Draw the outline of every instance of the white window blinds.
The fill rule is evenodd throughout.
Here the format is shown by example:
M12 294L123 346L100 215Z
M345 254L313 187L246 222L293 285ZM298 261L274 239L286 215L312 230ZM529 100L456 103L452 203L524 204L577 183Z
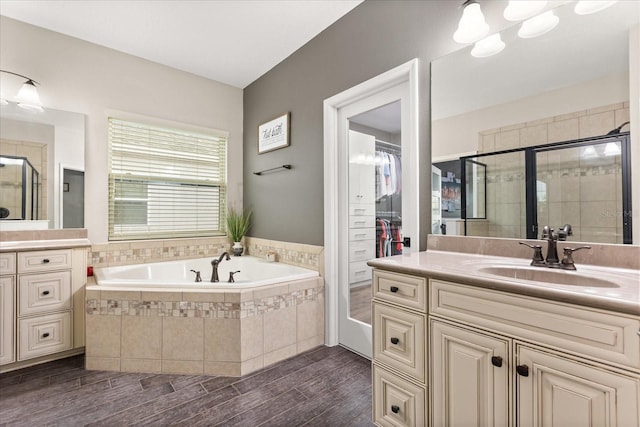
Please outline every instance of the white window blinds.
M187 131L169 129L109 118L110 163L109 190L109 240L117 240L209 236L224 233L226 190L226 137L191 133Z

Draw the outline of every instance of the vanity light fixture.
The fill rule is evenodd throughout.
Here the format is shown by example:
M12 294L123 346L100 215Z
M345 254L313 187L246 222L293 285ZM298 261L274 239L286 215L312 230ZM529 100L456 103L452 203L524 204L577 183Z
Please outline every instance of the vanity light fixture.
M36 111L41 112L43 109L36 87L39 83L28 77L14 72L4 70L0 70L0 72L17 76L26 79L26 81L22 86L15 98L18 106L29 111ZM7 101L3 99L2 105L8 105Z
M617 156L621 154L621 149L619 145L614 142L610 142L605 145L604 154L605 156L609 157L613 156Z
M529 19L523 22L519 31L518 34L521 38L532 38L540 36L550 31L557 26L559 22L559 18L554 14L552 10L548 11Z
M489 26L486 22L479 4L474 0L468 0L463 3L463 14L461 18L457 29L453 36L454 40L459 43L464 44L473 43L485 37L489 32Z
M574 9L575 13L579 15L585 15L595 13L603 10L609 7L617 2L617 0L610 1L588 0L579 0Z
M595 146L589 145L591 146L587 146L584 150L582 156L585 159L591 159L596 158L599 156L598 155L594 147Z
M548 1L528 0L510 0L504 12L504 18L510 21L521 21L529 18L539 13L546 5Z
M495 33L475 43L474 47L471 51L471 55L478 58L482 58L492 56L500 52L505 48L505 44L501 38L500 33Z

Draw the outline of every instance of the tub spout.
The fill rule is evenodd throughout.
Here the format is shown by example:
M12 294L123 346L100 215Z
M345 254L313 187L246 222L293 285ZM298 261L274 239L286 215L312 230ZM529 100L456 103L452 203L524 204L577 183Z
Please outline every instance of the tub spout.
M225 252L220 255L218 259L214 258L211 262L212 268L212 274L210 282L219 282L218 268L220 263L224 260L222 259L230 260L230 256L229 256L228 252Z

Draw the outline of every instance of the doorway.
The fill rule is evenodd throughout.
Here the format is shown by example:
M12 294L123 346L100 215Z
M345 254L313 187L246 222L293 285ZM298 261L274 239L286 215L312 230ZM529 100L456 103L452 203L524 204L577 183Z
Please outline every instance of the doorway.
M419 248L418 199L418 123L417 60L413 60L331 98L325 100L325 165L325 245L326 343L331 346L339 344L367 357L372 357L370 308L371 300L371 271L366 263L369 259L409 252ZM382 124L383 116L395 111L397 115L395 125L397 132L388 132Z
M84 171L66 168L62 168L62 205L61 216L62 228L84 228Z

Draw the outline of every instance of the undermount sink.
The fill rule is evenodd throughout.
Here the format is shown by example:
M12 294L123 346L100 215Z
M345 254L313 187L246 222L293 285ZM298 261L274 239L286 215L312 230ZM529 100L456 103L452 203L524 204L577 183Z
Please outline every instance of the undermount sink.
M555 270L546 268L515 266L493 266L489 267L484 267L477 270L481 273L534 282L542 282L562 285L590 287L618 288L619 285L611 281L581 274L573 271Z

